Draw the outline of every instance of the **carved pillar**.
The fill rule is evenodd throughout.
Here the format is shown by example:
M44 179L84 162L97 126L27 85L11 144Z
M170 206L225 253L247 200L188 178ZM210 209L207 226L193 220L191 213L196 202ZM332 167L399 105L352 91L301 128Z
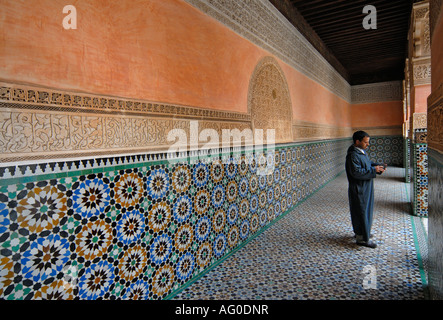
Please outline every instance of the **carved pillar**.
M410 144L411 140L409 136L410 132L410 126L409 124L411 111L410 102L410 92L409 69L409 59L407 58L405 62L405 71L404 69L405 76L405 80L403 80L403 128L402 126L403 132L403 142L404 146L403 151L404 152L403 156L403 160L405 171L405 182L408 183L411 181L410 166Z
M427 97L431 91L431 56L429 18L429 1L423 1L414 4L411 16L411 23L409 33L409 55L405 72L407 73L406 82L406 100L409 94L409 108L406 108L406 114L409 127L405 125L407 132L407 140L410 139L410 156L409 171L411 184L411 198L413 210L413 214L421 216L427 216L428 212L428 188L427 135Z
M428 122L427 126L428 130L428 138L429 184L429 219L428 223L429 227L428 240L428 285L431 299L438 300L443 300L443 193L443 70L441 67L443 64L443 48L441 45L441 40L443 36L443 0L430 0L430 19L431 39L432 61L432 93L428 98Z

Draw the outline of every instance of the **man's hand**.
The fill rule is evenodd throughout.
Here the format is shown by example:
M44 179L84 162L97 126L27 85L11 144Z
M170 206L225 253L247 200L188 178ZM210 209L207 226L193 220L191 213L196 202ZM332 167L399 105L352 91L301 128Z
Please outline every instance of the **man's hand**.
M374 167L376 172L376 173L380 173L380 174L384 172L385 170L383 166L376 166Z

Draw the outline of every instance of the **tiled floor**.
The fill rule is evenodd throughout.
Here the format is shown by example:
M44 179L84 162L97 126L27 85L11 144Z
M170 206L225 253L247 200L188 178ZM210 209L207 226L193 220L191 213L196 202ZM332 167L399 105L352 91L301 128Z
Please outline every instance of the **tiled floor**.
M423 225L418 217L411 217L408 200L407 187L403 181L403 169L391 167L386 173L375 180L375 214L373 230L374 239L379 246L375 249L357 246L354 242L348 207L346 174L342 174L275 223L186 288L172 298L176 299L354 299L426 299L426 273L423 269L426 250L426 244Z

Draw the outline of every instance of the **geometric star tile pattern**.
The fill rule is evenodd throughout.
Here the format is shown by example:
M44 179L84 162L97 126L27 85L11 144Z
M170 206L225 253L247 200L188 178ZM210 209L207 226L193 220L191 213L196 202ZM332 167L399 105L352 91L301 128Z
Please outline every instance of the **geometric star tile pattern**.
M403 138L400 136L377 136L375 137L371 137L370 141L370 145L367 150L370 158L372 162L379 163L386 163L390 166L396 166L403 167L403 151L404 147L403 144Z
M411 153L413 158L411 162L413 167L412 174L412 186L413 186L411 194L413 209L414 214L418 216L427 217L428 215L428 157L427 153L428 151L427 144L419 143L413 143L412 146L412 151Z

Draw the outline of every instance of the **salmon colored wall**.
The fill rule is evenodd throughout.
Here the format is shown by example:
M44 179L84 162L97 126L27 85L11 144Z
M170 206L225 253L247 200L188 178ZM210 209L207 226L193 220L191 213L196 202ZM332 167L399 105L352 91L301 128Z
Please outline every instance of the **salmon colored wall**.
M6 62L0 65L0 76L3 80L23 82L63 89L74 89L92 93L227 110L246 112L248 83L257 61L267 53L181 0L155 1L136 0L126 1L107 0L69 1L40 0L26 1L2 1L0 41L0 58ZM77 30L65 30L62 26L64 6L69 3L77 7Z
M403 123L403 101L394 101L392 102L385 102L362 104L357 104L352 106L352 123L353 127L378 127L401 126Z
M414 97L415 103L412 108L414 108L413 113L426 113L427 111L427 99L428 97L431 93L431 85L424 85L420 86L415 86L414 89Z
M0 58L6 62L0 65L0 79L5 81L20 82L59 89L74 90L91 93L234 111L247 112L247 97L250 78L256 65L261 58L270 54L254 45L183 1L177 0L158 0L110 1L106 0L70 1L77 8L77 30L66 30L61 26L65 15L62 11L67 2L59 0L37 0L29 1L3 0L0 16L2 27L0 33ZM287 65L280 62L286 76L292 100L294 118L310 122L343 126L350 126L350 105L321 86Z
M286 65L282 65L290 90L293 109L293 117L299 120L322 124L335 125L341 127L351 127L351 105L347 102L324 88L324 87L290 67Z

